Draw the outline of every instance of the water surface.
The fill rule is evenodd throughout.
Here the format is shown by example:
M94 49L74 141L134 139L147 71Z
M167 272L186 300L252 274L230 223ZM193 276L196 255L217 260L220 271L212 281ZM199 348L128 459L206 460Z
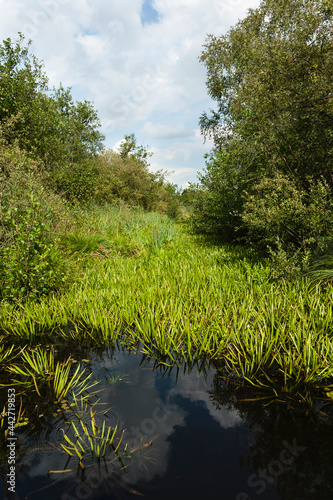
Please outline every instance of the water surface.
M304 405L271 399L266 395L243 387L240 383L226 379L218 369L203 362L189 366L169 367L147 359L141 353L106 350L98 352L92 350L82 353L87 368L100 383L96 389L104 391L90 397L98 424L118 425L118 435L125 431L117 457L111 450L99 461L86 455L83 459L86 469L80 469L78 457L69 458L61 448L60 443L66 444L62 430L67 431L70 421L78 421L74 413L64 409L59 411L51 403L46 405L33 400L36 421L18 429L16 495L7 494L3 478L0 485L5 497L31 500L128 499L141 498L161 500L213 499L240 500L282 500L333 499L333 449L332 406L324 402L315 402L313 409L305 411ZM90 404L73 408L81 418L89 420ZM2 473L6 474L5 447L2 443ZM61 470L66 473L48 473Z

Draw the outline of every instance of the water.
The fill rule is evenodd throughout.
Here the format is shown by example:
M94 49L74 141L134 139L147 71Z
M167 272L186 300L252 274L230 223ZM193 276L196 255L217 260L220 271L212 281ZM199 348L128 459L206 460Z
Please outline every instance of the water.
M49 402L40 402L36 396L27 405L30 423L17 429L16 495L6 494L3 476L0 486L5 498L36 500L130 499L139 498L162 500L212 499L227 500L282 500L333 499L333 457L332 406L319 401L311 411L304 411L304 406L294 402L270 400L269 395L253 391L223 377L217 369L204 364L169 368L148 360L140 354L107 350L99 351L81 352L81 358L89 359L86 365L104 391L88 398L90 403L60 409ZM86 469L80 469L78 456L70 458L61 449L60 443L66 444L61 428L74 440L69 422L73 421L81 429L76 413L85 422L89 421L91 404L95 415L96 424L102 425L103 420L113 427L118 421L117 441L126 428L117 456L111 449L100 462L87 454L82 458ZM3 456L1 470L6 475L6 457ZM67 473L48 473L65 469ZM2 443L1 451L2 455L6 446Z

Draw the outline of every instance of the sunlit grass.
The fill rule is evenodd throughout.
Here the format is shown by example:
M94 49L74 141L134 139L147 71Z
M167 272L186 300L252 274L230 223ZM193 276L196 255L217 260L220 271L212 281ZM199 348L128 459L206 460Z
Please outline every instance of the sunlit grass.
M106 208L87 218L87 228L91 222L90 233L98 231L99 242L105 237L109 243L108 252L100 258L90 255L81 277L66 293L22 306L3 305L0 312L2 334L10 341L16 340L32 342L42 337L45 343L58 339L90 342L96 344L108 344L116 342L126 346L140 345L144 353L166 359L171 364L179 360L190 362L204 356L221 362L230 372L254 382L273 379L292 392L306 384L317 386L329 385L333 378L332 311L333 290L330 286L322 287L305 278L290 282L283 280L273 281L269 263L251 260L248 251L238 248L213 246L198 242L180 226L159 214L145 214L141 211L118 210Z

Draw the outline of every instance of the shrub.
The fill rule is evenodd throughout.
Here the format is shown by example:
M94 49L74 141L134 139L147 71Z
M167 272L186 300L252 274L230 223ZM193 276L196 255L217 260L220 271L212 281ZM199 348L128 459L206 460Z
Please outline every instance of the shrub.
M12 300L26 298L36 298L60 287L65 280L65 273L62 269L63 265L59 255L53 228L58 224L63 207L60 199L45 190L42 185L42 175L38 169L38 165L16 146L7 146L2 142L0 149L1 172L0 177L0 267L1 300ZM57 205L59 213L54 209Z
M309 260L310 254L324 252L329 238L333 233L333 205L331 197L331 190L324 179L316 181L310 180L308 190L298 187L296 181L278 172L274 177L264 178L254 186L250 193L246 193L244 206L241 216L244 225L248 231L248 241L259 243L262 248L268 249L276 261L286 261L291 258L300 263Z
M2 263L0 269L1 291L1 298L6 300L36 298L58 288L65 280L65 275L61 268L59 255L57 249L57 239L52 238L50 224L48 220L48 213L45 213L37 199L38 194L30 193L29 198L30 204L20 211L15 207L2 208L2 219L7 229L11 234L5 245L2 245L0 252Z
M196 231L209 234L213 234L223 241L233 241L241 235L239 231L240 223L239 211L240 211L243 203L242 194L244 183L243 175L238 166L233 164L232 158L230 154L220 151L206 157L206 167L203 173L198 175L200 182L199 186L191 186L190 191L190 197L193 208L193 212L191 218L192 226Z
M179 199L176 186L165 180L166 172L160 171L153 173L149 172L147 163L136 155L123 156L111 150L107 150L99 155L96 165L97 171L96 185L94 198L99 204L108 203L118 203L120 199L126 204L130 206L140 206L148 210L153 210L165 213L171 217L176 218L179 212Z

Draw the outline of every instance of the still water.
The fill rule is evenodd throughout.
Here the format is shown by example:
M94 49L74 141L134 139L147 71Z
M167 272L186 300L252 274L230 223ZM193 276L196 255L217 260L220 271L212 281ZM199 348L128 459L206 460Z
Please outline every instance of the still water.
M240 383L226 379L217 368L203 363L170 367L145 358L140 352L106 351L85 351L83 363L100 384L91 390L91 396L84 401L78 400L57 410L55 405L39 402L37 397L29 403L33 415L26 426L16 429L16 494L6 493L7 460L2 442L2 477L0 481L0 494L9 499L48 500L98 500L143 498L157 500L217 499L222 500L328 500L333 498L333 408L328 402L316 401L311 409L297 401L271 399L271 395L242 387ZM113 448L123 436L116 454L109 446L104 458L98 459L86 452L82 460L84 468L80 467L78 455L69 456L60 445L67 444L64 433L74 442L75 438L71 421L82 434L81 422L88 422L92 412L97 426L118 426Z

